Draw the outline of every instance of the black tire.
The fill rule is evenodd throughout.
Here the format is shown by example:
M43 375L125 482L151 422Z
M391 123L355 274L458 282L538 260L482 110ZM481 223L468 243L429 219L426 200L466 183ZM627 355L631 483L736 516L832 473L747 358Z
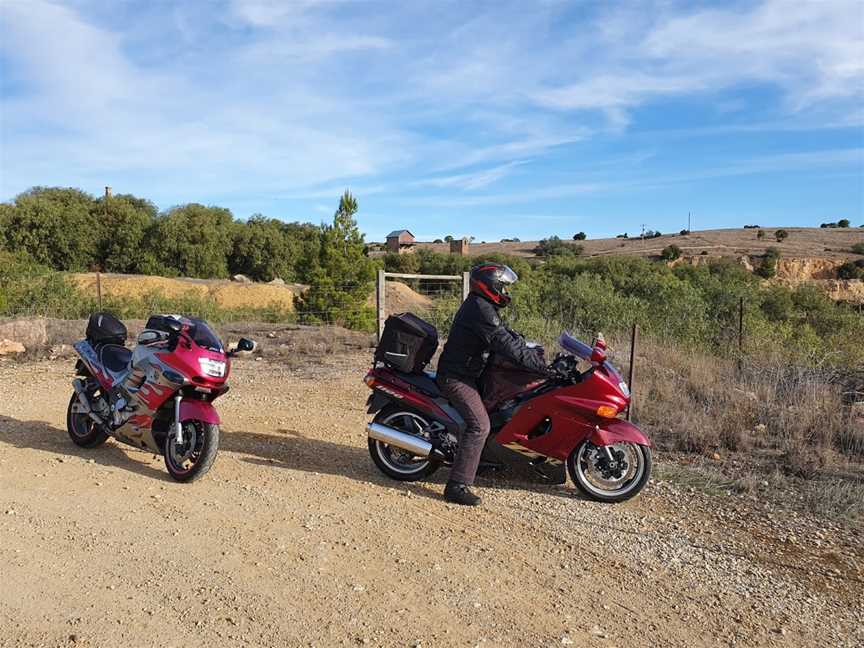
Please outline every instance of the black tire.
M73 393L67 408L67 431L72 441L80 447L87 448L95 448L104 444L109 435L102 426L96 423L91 417L86 414L73 412L73 406L78 400L77 393Z
M165 465L172 478L179 482L191 482L197 480L210 470L218 452L220 433L218 425L206 423L202 421L195 420L183 422L184 442L182 451L177 450L173 433L167 433L163 450Z
M594 484L587 479L582 462L585 458L585 452L592 451L597 448L586 439L570 453L567 459L566 465L569 476L578 489L589 498L599 502L612 503L617 503L625 501L637 495L647 483L650 478L652 466L652 456L650 447L640 445L632 443L616 444L625 446L633 455L638 463L633 476L625 482L624 487L619 489L603 489Z
M399 449L392 449L385 443L369 438L367 442L370 455L373 461L380 471L392 479L400 481L416 481L424 479L433 474L442 465L439 461L428 459L416 462L416 466L409 468L407 462L405 469L399 470L399 463L393 455L397 451L407 458L410 454ZM414 430L408 429L408 426L399 424L400 417L411 417L422 425L428 426L428 420L422 415L410 409L394 404L385 407L376 414L373 422L387 425L418 436Z

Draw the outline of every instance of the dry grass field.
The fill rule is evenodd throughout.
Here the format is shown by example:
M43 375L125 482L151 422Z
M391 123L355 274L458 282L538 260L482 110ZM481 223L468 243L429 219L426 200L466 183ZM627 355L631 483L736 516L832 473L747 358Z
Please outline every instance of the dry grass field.
M778 227L762 228L765 234L764 238L758 239L756 229L727 229L696 231L688 235L671 234L652 239L640 240L637 232L630 232L630 239L601 239L580 241L586 256L624 255L635 256L658 256L663 248L673 243L679 247L685 255L701 255L704 251L709 256L760 256L770 247L778 247L783 257L844 259L860 257L850 250L855 243L864 243L864 228L825 229L819 228L784 228L790 236L780 244L776 240L774 234ZM498 252L518 256L532 257L538 241L523 241L510 243L491 242L485 243L473 243L470 247L472 256ZM449 252L449 244L418 243L418 247L444 253Z

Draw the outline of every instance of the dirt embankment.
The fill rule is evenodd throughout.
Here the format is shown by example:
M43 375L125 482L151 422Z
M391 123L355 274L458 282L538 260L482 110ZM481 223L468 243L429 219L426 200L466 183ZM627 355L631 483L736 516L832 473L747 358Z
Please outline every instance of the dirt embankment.
M226 309L261 308L276 306L283 310L293 310L295 295L300 294L304 288L298 284L239 283L226 280L208 280L184 278L169 278L141 275L100 274L102 295L121 298L142 298L149 294L156 293L168 298L179 298L190 296L211 300ZM71 275L80 290L96 295L96 273L80 273Z

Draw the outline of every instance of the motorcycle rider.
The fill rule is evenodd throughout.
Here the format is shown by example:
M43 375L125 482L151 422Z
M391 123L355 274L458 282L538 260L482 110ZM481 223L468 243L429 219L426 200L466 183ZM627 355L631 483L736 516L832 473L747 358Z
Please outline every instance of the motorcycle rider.
M444 492L445 499L458 504L474 506L481 504L481 498L471 492L470 487L473 483L485 443L490 431L490 421L478 390L478 379L483 371L490 352L500 353L516 364L539 373L546 373L547 367L540 352L528 346L523 339L505 327L501 322L498 311L511 302L509 289L519 278L509 266L495 263L486 263L473 267L470 273L470 293L456 314L447 340L438 363L438 383L442 391L467 423L462 435Z

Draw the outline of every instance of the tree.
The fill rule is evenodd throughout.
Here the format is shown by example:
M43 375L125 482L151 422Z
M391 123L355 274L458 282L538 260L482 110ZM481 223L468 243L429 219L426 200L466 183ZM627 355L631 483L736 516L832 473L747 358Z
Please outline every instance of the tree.
M194 202L172 209L157 220L150 242L162 267L159 274L165 274L165 270L171 270L183 276L203 278L224 278L228 276L228 257L233 248L235 227L232 214L227 208L209 207Z
M787 238L788 238L789 234L786 230L783 229L779 229L775 231L775 237L778 242L781 242Z
M125 194L97 200L91 209L91 215L99 225L98 260L99 265L104 271L123 273L153 273L159 271L159 265L150 242L158 211L155 205L147 200Z
M761 240L762 239L765 237L765 233L762 229L758 230L756 235L757 239Z
M5 208L4 225L5 248L13 252L24 252L36 262L60 270L89 270L97 260L98 227L91 213L94 203L92 196L75 188L57 188L35 187L15 197L13 209Z
M584 232L580 231L573 236L573 240L578 241L587 239L587 235Z
M358 208L356 200L347 189L341 198L333 219L332 225L322 224L319 229L320 244L317 267L312 270L309 280L310 287L299 305L306 321L317 322L338 323L353 328L370 328L374 322L374 312L366 303L374 283L376 264L364 254L365 242L354 218Z
M434 240L433 243L437 244L441 244L445 242L443 240L439 238Z
M848 228L850 225L850 221L847 219L842 219L837 222L837 226L840 228Z
M229 261L230 274L243 274L257 281L271 281L276 278L291 281L296 280L295 269L300 252L296 241L292 239L285 224L276 219L269 219L260 214L255 214L244 224L238 223L235 229L232 252Z
M679 233L679 235L684 236L686 236L690 234L690 230L686 229L682 229Z
M451 235L447 235L446 237L445 235L444 241L450 243L448 242L452 242L454 239L455 238Z
M671 244L664 248L661 253L661 259L668 261L672 261L676 260L681 257L681 249L677 245Z

